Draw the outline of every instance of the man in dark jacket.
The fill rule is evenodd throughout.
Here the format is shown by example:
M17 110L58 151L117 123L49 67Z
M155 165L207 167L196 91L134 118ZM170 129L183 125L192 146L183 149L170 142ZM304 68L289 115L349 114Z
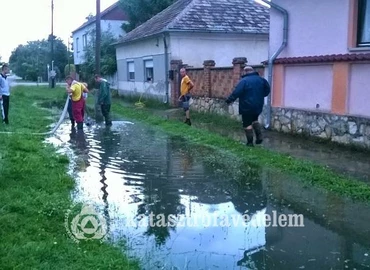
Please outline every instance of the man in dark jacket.
M258 123L258 118L262 111L264 103L264 98L269 95L270 91L270 86L266 79L260 77L258 73L251 67L248 66L244 68L245 74L240 81L231 95L227 98L226 103L230 104L239 98L239 114L242 115L243 127L245 131L248 146L253 146L254 131L256 134L256 144L261 144L263 140L262 135L262 128L259 122Z

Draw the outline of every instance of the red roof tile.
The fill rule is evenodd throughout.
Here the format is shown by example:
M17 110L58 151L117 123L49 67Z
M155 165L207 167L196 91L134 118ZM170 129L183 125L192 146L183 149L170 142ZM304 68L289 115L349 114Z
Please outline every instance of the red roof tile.
M370 53L359 53L355 54L337 54L327 55L311 56L299 57L277 58L274 62L274 64L298 64L315 63L336 62L358 61L370 61ZM268 61L264 61L263 64L268 64Z

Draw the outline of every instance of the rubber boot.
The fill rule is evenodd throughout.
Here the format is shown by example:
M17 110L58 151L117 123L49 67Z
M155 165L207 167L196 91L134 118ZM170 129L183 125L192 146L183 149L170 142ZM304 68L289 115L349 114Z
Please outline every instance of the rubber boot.
M254 136L253 129L245 129L245 132L247 140L247 146L253 146L253 138Z
M83 123L77 123L77 128L78 130L82 130L83 128Z
M258 122L254 122L252 125L253 128L256 135L256 144L261 144L263 142L262 129L261 124Z

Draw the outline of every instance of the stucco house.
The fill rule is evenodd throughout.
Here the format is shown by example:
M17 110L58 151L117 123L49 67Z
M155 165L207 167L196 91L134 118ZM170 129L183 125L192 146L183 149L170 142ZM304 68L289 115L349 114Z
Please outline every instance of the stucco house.
M73 42L74 63L77 67L85 62L84 53L85 50L88 45L90 39L89 34L93 30L95 30L96 24L96 16L90 16L92 17L87 17L87 21L72 32ZM109 30L115 37L120 38L126 34L122 28L122 24L128 22L128 18L124 11L119 7L119 2L117 2L101 12L101 31L103 32Z
M268 45L269 13L268 8L262 6L249 0L236 0L232 1L224 0L179 0L120 39L116 46L116 50L118 69L118 85L120 93L131 92L141 93L145 92L152 95L163 97L165 101L169 100L170 93L168 75L170 70L169 66L172 60L182 59L188 66L201 67L206 59L213 59L218 66L230 66L233 58L237 56L247 56L249 64L259 64L268 57Z
M272 66L272 81L271 113L265 120L275 130L294 133L302 133L346 144L351 143L360 146L370 147L370 111L369 107L370 93L370 2L366 0L350 0L346 1L330 0L323 1L319 0L272 0L270 12L270 58L281 48L281 52L277 57Z

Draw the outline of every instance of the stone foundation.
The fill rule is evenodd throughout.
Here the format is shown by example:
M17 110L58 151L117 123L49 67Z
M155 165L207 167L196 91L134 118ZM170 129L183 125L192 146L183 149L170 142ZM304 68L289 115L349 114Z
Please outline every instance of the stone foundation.
M351 145L363 148L370 149L370 119L350 116L342 116L325 113L283 108L272 108L272 118L271 129L284 133L299 134L314 137L329 141L347 145ZM193 101L191 108L199 112L204 112L228 116L234 119L241 121L238 109L238 102L234 102L231 106L227 106L224 99L207 98L199 97L193 97ZM264 123L265 113L265 109L260 117L261 123Z
M326 113L306 111L293 109L281 108L272 108L272 128L277 131L294 134L301 134L316 137L330 141L342 144L358 146L358 147L370 149L370 119L350 116L343 116Z
M241 120L238 109L238 102L234 102L233 104L229 106L225 103L225 99L210 98L206 97L207 98L199 97L193 97L193 103L191 104L191 108L199 112L202 112L228 116L236 120Z

